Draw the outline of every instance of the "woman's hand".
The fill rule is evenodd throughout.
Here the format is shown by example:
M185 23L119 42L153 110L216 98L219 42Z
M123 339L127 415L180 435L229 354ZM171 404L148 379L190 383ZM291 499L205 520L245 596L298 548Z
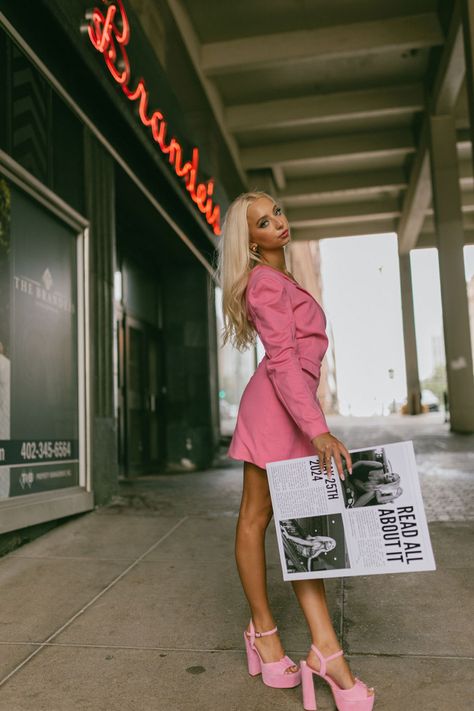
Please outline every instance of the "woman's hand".
M331 457L334 457L339 475L342 480L345 479L341 455L342 454L346 460L346 464L350 474L352 473L352 461L349 453L345 446L338 439L328 432L317 436L312 439L313 444L319 457L322 471L324 466L328 477L331 478Z

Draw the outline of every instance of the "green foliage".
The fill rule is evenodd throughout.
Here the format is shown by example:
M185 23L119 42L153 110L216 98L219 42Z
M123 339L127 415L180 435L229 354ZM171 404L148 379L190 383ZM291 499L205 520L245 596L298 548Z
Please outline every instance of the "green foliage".
M441 405L443 402L443 393L447 388L446 369L444 365L437 365L430 377L421 382L421 388L430 390L439 398Z

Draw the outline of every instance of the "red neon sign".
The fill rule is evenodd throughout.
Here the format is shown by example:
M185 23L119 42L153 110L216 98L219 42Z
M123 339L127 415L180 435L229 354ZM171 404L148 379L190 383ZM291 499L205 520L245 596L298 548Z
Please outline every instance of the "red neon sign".
M184 179L186 187L191 197L216 235L221 234L219 205L213 203L214 178L204 183L197 183L197 177L199 161L199 150L196 146L192 150L192 158L184 163L182 145L173 137L167 142L168 125L162 113L158 110L150 111L148 107L149 95L144 78L140 78L134 89L130 89L131 70L126 48L130 38L130 24L121 0L117 0L116 4L108 5L105 16L97 7L92 12L90 22L87 29L89 38L92 44L103 56L107 67L114 80L120 85L125 95L129 100L138 102L138 114L143 125L150 128L154 140L158 145L162 153L166 155L177 176Z

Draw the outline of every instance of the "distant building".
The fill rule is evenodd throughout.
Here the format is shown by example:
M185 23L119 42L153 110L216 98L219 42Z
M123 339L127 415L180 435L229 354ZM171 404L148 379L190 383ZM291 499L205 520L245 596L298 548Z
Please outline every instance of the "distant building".
M432 336L432 345L433 367L434 370L439 366L445 365L446 360L445 356L445 352L444 339L442 334L437 334L439 335Z
M470 280L467 284L468 297L469 315L470 323L471 345L471 349L474 359L474 274Z
M286 253L288 267L295 278L303 287L309 291L324 309L321 274L321 258L319 241L314 240L310 241L294 241L289 244ZM327 327L327 333L329 340L328 350L322 364L320 382L318 389L318 397L326 414L337 414L339 410L338 403L336 369L333 334L329 321Z

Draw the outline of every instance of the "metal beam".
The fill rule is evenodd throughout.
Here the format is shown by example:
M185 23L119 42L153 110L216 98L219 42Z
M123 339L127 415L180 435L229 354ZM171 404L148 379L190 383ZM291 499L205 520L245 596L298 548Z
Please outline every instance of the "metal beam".
M431 209L430 212L426 217L420 234L436 234L436 229L433 216L433 212ZM474 229L474 216L472 212L468 211L463 212L463 229L469 231Z
M343 161L349 158L358 158L362 160L368 156L404 156L414 150L414 140L410 130L394 130L389 131L333 136L320 138L278 143L269 145L259 145L241 149L241 155L242 165L247 169L254 169L276 165L293 165L307 163L315 164L320 163L326 164L336 161Z
M466 82L470 127L469 131L472 137L474 134L474 128L473 124L474 118L474 4L473 0L461 0L462 4L463 31L464 47L464 57L466 65ZM474 161L474 157L471 150L471 160Z
M433 90L430 108L431 113L437 115L451 113L457 101L465 77L465 63L463 34L459 2L455 2L449 31L444 50L442 54Z
M280 190L284 190L286 186L286 179L284 171L282 165L273 165L272 169L274 181L279 191Z
M430 165L428 149L428 129L427 124L425 120L423 127L417 151L411 172L407 191L403 203L402 210L397 230L399 242L398 248L400 254L408 253L415 245L425 219L426 213L432 199L432 194L430 172Z
M435 46L443 44L443 36L436 13L426 13L351 24L326 27L316 29L263 35L206 44L201 47L201 68L207 76L220 75L233 72L252 71L260 68L310 60L333 60L337 58L373 55L396 51L403 51Z
M432 192L429 149L428 151L427 122L423 126L422 132L410 179L409 186L405 198L398 228L399 242L399 254L408 253L414 246L423 226L426 216L433 213L430 207L432 200ZM461 162L461 184L472 184L472 174L465 162ZM459 137L458 148L465 147L468 142L464 131Z
M213 84L207 78L204 74L200 65L200 59L201 47L198 39L188 15L181 0L167 0L168 5L180 33L182 39L203 89L206 95L222 135L232 156L235 166L243 185L247 186L247 179L242 167L240 160L238 147L234 137L229 132L226 126L224 115L224 109L221 98Z
M399 241L399 254L407 253L415 246L424 221L425 214L432 200L432 195L428 140L428 120L425 115L418 146L409 181L409 186L403 203L402 212L397 230ZM465 72L465 65L463 57L463 42L459 3L455 4L447 39L444 47L432 93L427 110L432 114L452 112L460 91Z
M460 175L460 182L463 189L465 188L474 186L473 167L471 161L460 161L459 167Z
M437 237L435 233L422 231L419 236L415 249L430 248L438 248ZM474 245L474 228L464 228L463 232L464 236L464 246Z
M305 240L315 240L340 237L352 237L370 235L378 235L395 232L395 219L386 219L384 220L372 221L334 225L322 225L309 228L291 228L291 234L292 240L296 241Z
M319 206L315 209L314 207L305 207L293 208L286 211L286 215L292 227L309 227L321 225L339 225L347 223L355 224L359 222L367 223L373 221L380 221L398 217L400 213L399 200L392 198L379 201L365 202L358 202L346 204Z
M466 190L461 193L461 206L463 214L471 213L474 212L474 192L471 190ZM434 214L433 206L430 206L426 212L426 216L430 216Z
M295 127L316 124L326 124L336 120L352 120L379 117L398 117L422 110L424 106L424 90L422 84L411 84L392 87L378 87L373 89L307 96L231 106L226 109L225 114L226 123L229 131L236 133L251 130L281 127Z
M321 204L331 202L348 202L352 199L358 199L382 193L397 192L406 188L407 184L405 173L401 168L382 171L360 172L332 175L333 174L308 178L288 180L286 188L279 193L279 198L287 207L307 204Z

